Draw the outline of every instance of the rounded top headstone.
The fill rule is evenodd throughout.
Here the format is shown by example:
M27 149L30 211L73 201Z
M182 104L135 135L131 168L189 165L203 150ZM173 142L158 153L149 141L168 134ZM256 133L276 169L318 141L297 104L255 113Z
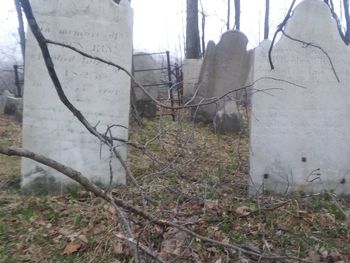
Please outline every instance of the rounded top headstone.
M318 44L322 45L323 43L328 42L335 41L336 43L343 42L339 34L336 22L331 13L330 9L324 1L316 0L304 0L296 6L290 18L287 23L285 31L287 35L305 42L310 43Z
M228 30L222 34L220 41L218 44L228 42L236 43L240 43L242 46L246 47L248 43L248 39L245 35L245 34L240 31L236 30Z

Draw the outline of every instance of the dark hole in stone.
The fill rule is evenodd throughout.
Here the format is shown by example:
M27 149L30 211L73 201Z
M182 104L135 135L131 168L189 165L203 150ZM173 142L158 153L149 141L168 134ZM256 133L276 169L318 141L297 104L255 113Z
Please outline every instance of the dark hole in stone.
M302 159L302 162L307 162L307 158L306 157L302 157L301 161Z
M344 178L343 178L340 183L343 184L347 183L346 182L346 179Z
M269 175L270 174L264 174L263 177L264 175L264 179L268 179Z

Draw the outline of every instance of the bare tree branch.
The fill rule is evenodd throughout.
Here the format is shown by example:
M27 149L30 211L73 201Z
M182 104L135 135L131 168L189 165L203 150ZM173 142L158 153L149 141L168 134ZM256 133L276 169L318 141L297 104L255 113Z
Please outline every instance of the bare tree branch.
M328 0L324 2L329 6L329 7L333 18L335 19L337 26L339 34L342 39L344 43L348 45L346 37L343 31L343 30L340 19L339 18L335 11L334 6L333 0Z
M272 53L273 47L277 37L278 33L282 31L284 27L287 23L291 15L294 5L296 1L297 0L293 0L285 17L281 24L279 24L276 31L274 35L269 49L268 56L271 69L272 71L274 68L274 67L272 59Z
M265 11L264 28L264 39L268 39L269 37L269 21L270 5L270 0L265 0Z
M27 158L33 160L50 167L60 172L81 185L87 190L93 192L96 196L100 197L109 203L116 205L132 213L150 221L154 224L164 227L172 227L182 231L192 236L193 237L212 244L242 252L244 254L256 256L266 259L273 259L277 260L292 259L301 262L309 262L295 257L271 255L262 255L258 253L247 250L237 245L221 242L196 233L181 224L174 223L166 220L158 219L149 213L141 210L127 203L123 200L112 196L91 182L83 175L79 172L56 161L52 159L25 149L12 147L9 148L0 146L0 154L11 156L18 156Z
M286 36L289 39L293 41L298 42L304 45L305 48L310 47L310 46L320 50L327 58L333 72L337 81L337 82L341 82L340 81L339 77L336 71L333 63L328 53L321 47L312 43L309 43L299 39L297 39L289 35L283 30L280 31L284 34L282 35Z
M115 234L115 238L116 237L121 240L125 242L130 243L133 245L138 246L138 248L139 248L148 255L155 260L162 263L167 263L165 260L152 251L147 247L143 245L131 238L128 238L120 234Z
M19 0L14 0L14 2L16 10L18 21L18 30L20 41L21 50L22 54L23 62L25 61L25 33L23 19L21 6Z

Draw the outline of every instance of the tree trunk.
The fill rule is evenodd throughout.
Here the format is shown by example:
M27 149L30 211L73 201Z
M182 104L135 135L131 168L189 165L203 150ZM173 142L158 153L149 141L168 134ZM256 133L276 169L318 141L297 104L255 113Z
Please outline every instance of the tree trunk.
M343 0L344 10L345 17L346 21L346 27L345 36L346 44L349 45L350 41L350 22L349 5L349 0Z
M16 9L18 20L18 30L20 41L21 50L22 52L23 62L24 64L25 54L25 35L23 19L21 6L19 0L14 0L14 2Z
M226 27L227 25L227 30L230 30L230 23L231 7L231 0L227 0L227 20Z
M235 7L235 28L236 30L240 30L240 0L236 0L234 1Z
M205 52L206 45L205 44L205 32L206 18L207 14L205 13L203 5L202 0L198 0L200 1L201 11L202 21L201 25L202 29L201 27L202 32L200 33L202 33L201 38L202 52L202 56L204 56Z
M186 41L186 58L193 59L200 58L201 56L200 39L199 35L198 18L198 0L187 0L187 8Z
M265 0L265 13L264 30L264 39L268 39L269 35L269 18L270 4L270 0Z
M203 57L205 53L205 47L206 49L205 42L205 30L206 18L206 14L205 16L204 12L202 12L202 35L201 39L202 49L202 53Z

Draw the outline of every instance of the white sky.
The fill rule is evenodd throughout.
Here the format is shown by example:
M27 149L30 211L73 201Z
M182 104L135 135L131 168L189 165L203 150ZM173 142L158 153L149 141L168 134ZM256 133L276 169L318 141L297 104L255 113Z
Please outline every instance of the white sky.
M169 50L178 54L183 53L183 42L184 44L186 13L185 15L186 0L132 0L132 5L134 9L134 49L155 52L162 50ZM15 13L13 0L0 0L0 58L4 59L4 55L8 59L14 60L18 56L19 52L17 30L17 18ZM241 31L245 33L249 40L249 49L255 46L262 40L264 19L264 8L265 0L241 0ZM206 22L206 41L211 39L218 43L221 33L225 31L227 0L202 0L203 6L205 11L208 15ZM276 27L282 20L289 7L292 0L270 0L270 35L272 35ZM233 0L232 1L231 27L233 26L234 18ZM202 21L200 15L198 20ZM301 1L297 0L297 4Z
M186 0L132 0L132 4L134 8L134 44L135 48L142 48L146 50L158 50L167 49L180 51L179 44L183 45L185 28L186 14ZM241 31L246 34L249 40L249 48L255 47L263 37L263 30L265 6L265 0L241 0ZM206 22L206 40L213 40L216 42L220 39L220 35L226 30L227 4L227 0L202 0L204 10L208 15ZM292 1L293 0L270 0L270 35L272 35L276 27L283 19ZM231 0L231 28L234 23L234 13L233 0ZM201 24L201 17L199 14L199 24ZM296 1L298 4L301 0Z

